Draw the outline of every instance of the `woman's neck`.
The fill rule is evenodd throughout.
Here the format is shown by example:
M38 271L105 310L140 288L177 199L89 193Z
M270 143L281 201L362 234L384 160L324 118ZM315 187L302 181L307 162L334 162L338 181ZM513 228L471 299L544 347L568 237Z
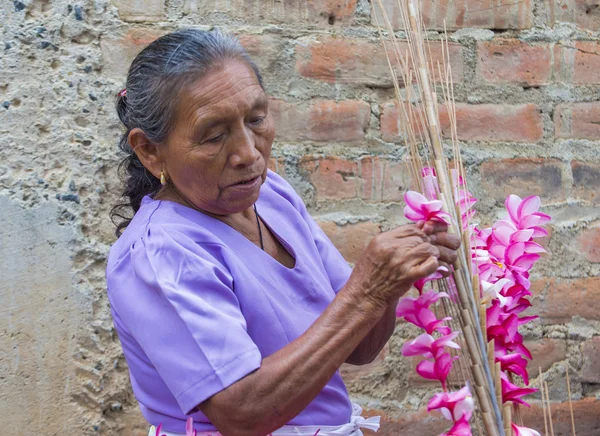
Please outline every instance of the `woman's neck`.
M238 231L248 236L247 233L249 228L256 227L256 217L255 212L252 206L242 211L236 213L224 215L216 214L198 207L183 194L174 186L170 184L163 187L154 197L155 200L162 200L174 202L195 210L199 212L223 222Z

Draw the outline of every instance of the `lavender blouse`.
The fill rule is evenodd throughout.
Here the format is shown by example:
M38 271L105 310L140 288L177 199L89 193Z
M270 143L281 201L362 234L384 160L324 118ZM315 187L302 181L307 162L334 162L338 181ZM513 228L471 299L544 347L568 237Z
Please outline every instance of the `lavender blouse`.
M173 202L156 200L146 197L126 230L110 250L107 271L108 293L114 321L129 368L133 390L146 419L153 425L163 424L163 430L184 433L187 416L197 405L260 367L262 359L287 345L305 332L324 310L347 280L351 270L341 255L309 215L302 201L290 185L274 172L269 171L257 202L257 209L263 221L296 260L294 268L285 267L228 225L201 213ZM295 425L339 425L349 422L352 410L347 391L340 376L337 372L311 404L288 424ZM216 429L201 412L192 414L197 431L208 431Z

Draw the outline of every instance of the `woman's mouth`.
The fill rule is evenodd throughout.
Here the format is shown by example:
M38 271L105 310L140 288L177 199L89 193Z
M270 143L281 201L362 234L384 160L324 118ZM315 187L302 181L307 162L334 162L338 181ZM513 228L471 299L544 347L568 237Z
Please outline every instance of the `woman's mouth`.
M256 181L259 177L259 176L248 180L236 183L236 185L247 185L251 184Z

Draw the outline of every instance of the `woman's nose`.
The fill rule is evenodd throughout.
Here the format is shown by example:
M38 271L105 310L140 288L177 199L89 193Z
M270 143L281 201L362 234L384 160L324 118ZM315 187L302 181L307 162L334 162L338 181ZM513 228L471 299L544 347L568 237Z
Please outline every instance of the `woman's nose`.
M233 140L231 145L232 147L232 151L230 155L230 162L232 166L245 166L252 165L261 155L259 151L256 147L256 138L254 132L246 126L240 129L238 134L231 138Z

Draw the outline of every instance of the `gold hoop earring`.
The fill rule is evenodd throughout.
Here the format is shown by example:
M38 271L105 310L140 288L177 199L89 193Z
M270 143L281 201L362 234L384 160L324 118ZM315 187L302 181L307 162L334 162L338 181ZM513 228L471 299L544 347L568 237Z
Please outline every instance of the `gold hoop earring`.
M161 185L165 185L167 181L166 182L166 178L163 171L161 171L160 176L160 181Z

